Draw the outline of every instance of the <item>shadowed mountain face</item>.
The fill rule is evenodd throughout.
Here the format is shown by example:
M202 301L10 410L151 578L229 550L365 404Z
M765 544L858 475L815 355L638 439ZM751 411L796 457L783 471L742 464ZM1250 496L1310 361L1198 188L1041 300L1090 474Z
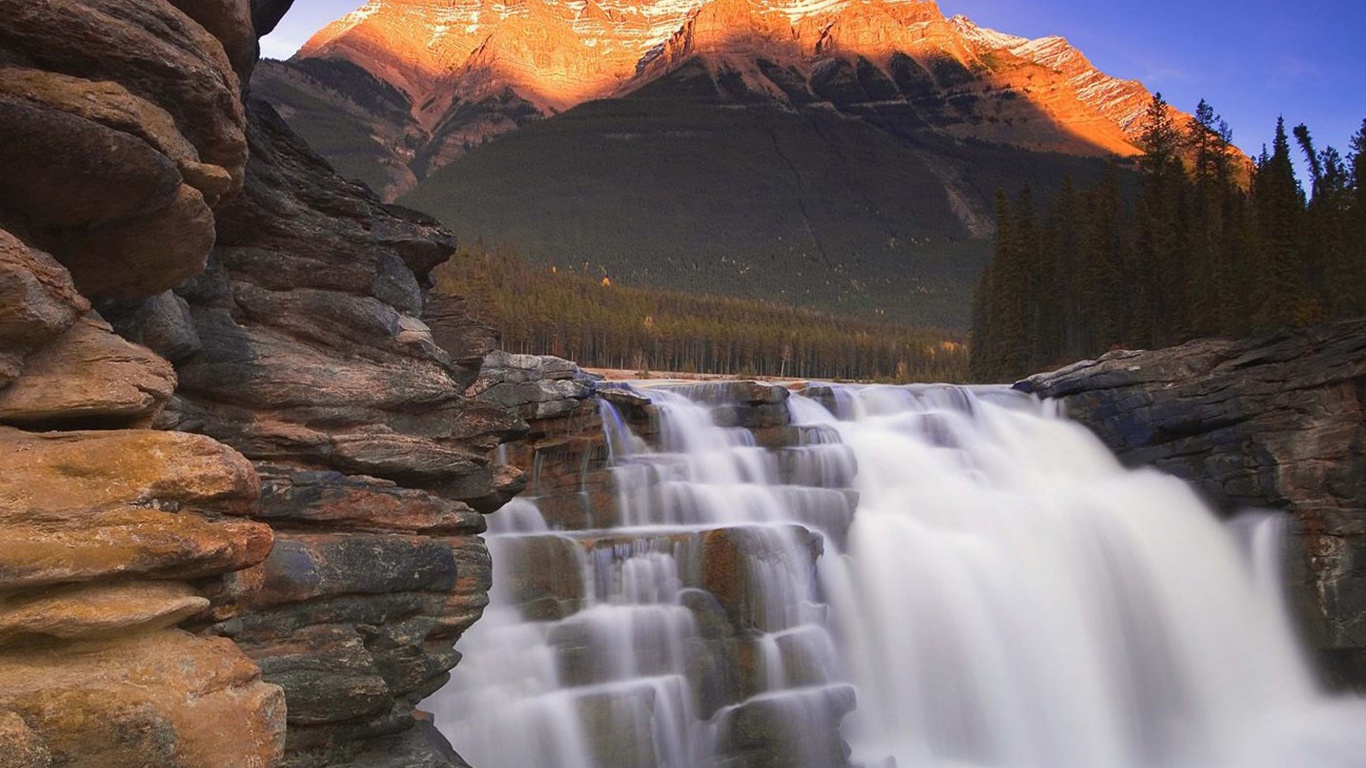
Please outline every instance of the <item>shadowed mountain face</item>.
M536 260L605 270L614 280L776 299L962 328L970 287L985 257L996 189L1054 188L1066 174L1083 183L1098 174L1105 156L1132 156L1141 115L1151 95L1140 84L1104 76L1062 38L1028 40L983 29L964 17L945 18L933 2L882 0L668 0L644 4L555 3L539 0L508 4L375 1L320 31L290 63L262 63L252 86L344 174L364 180L382 195L434 213L468 240L513 244Z

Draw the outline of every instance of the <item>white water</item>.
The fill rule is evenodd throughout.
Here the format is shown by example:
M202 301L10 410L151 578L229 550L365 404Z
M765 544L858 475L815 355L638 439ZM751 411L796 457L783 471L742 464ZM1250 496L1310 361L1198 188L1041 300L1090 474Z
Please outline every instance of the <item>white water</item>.
M1007 391L936 387L835 388L837 418L816 402L795 395L788 404L804 445L775 452L758 448L749 431L714 427L707 408L687 399L714 400L715 390L648 391L662 415L661 451L651 452L608 410L604 414L626 530L550 534L529 501L503 512L489 543L496 562L493 605L458 646L466 656L447 687L427 704L458 751L477 768L698 768L722 765L733 732L755 712L775 712L786 766L820 768L843 764L829 731L849 707L847 682L857 691L857 709L842 721L855 765L903 768L1355 768L1366 765L1366 710L1357 701L1334 701L1318 693L1279 599L1279 524L1273 516L1222 525L1181 482L1152 471L1126 471L1091 435L1035 400ZM743 528L743 631L726 641L756 660L744 686L726 676L706 608L708 531ZM515 568L544 568L546 540L566 556L583 599L532 621L517 606ZM809 540L793 522L824 533L823 554L813 568Z

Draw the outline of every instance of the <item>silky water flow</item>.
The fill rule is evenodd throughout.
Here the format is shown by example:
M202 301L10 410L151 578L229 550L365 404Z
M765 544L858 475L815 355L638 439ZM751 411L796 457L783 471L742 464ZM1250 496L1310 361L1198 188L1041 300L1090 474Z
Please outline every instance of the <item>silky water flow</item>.
M457 647L465 655L448 685L424 704L457 750L477 768L1206 768L1366 768L1366 706L1320 693L1286 615L1278 576L1282 516L1266 514L1223 524L1182 482L1152 470L1127 471L1088 431L1056 414L1053 404L1002 388L831 386L822 402L793 393L787 403L799 444L774 450L757 447L753 432L712 422L721 387L638 388L658 411L657 449L632 434L606 399L601 410L617 492L618 525L598 531L550 531L531 499L517 499L494 516L487 540L496 566L491 605ZM527 603L528 583L552 597Z

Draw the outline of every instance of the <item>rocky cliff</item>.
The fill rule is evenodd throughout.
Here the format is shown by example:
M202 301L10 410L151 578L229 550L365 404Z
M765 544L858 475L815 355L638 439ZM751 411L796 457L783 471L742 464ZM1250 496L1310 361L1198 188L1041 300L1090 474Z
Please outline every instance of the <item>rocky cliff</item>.
M1151 465L1189 480L1213 502L1228 510L1252 506L1284 509L1293 516L1290 578L1296 604L1332 683L1366 690L1366 319L1243 341L1201 341L1154 352L1116 352L1051 373L1034 376L1016 386L1043 396L1062 398L1070 415L1088 425L1128 462Z
M463 764L413 709L459 659L450 646L483 610L490 576L481 514L495 509L521 485L519 471L490 465L493 447L526 426L506 408L465 398L493 338L454 298L427 301L426 274L455 248L450 234L422 215L389 206L333 173L265 105L244 99L242 84L256 61L257 40L289 6L288 0L0 0L0 136L0 405L0 572L0 736L7 766L446 766Z

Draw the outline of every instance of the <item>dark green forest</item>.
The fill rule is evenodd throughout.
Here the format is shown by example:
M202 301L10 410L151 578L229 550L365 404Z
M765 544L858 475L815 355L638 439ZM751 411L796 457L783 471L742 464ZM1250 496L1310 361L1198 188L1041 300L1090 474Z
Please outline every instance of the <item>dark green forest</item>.
M518 353L551 354L575 360L585 366L647 371L907 382L964 380L968 372L967 348L949 332L911 327L893 322L822 313L774 303L614 285L600 275L530 263L506 248L494 253L477 246L442 265L435 273L437 290L467 297L472 314L500 330L504 349Z
M1028 186L1012 198L999 192L996 204L997 232L992 259L977 283L973 301L971 375L976 381L1007 381L1117 348L1156 348L1206 336L1239 336L1366 313L1366 121L1345 156L1333 147L1318 148L1308 128L1301 124L1288 133L1283 119L1277 123L1273 144L1251 163L1232 146L1230 128L1203 100L1187 124L1178 125L1159 93L1146 114L1135 186L1123 177L1130 172L1113 163L1100 183L1083 190L1066 181L1048 206L1039 206ZM1301 153L1310 171L1307 188L1296 176L1293 154Z

